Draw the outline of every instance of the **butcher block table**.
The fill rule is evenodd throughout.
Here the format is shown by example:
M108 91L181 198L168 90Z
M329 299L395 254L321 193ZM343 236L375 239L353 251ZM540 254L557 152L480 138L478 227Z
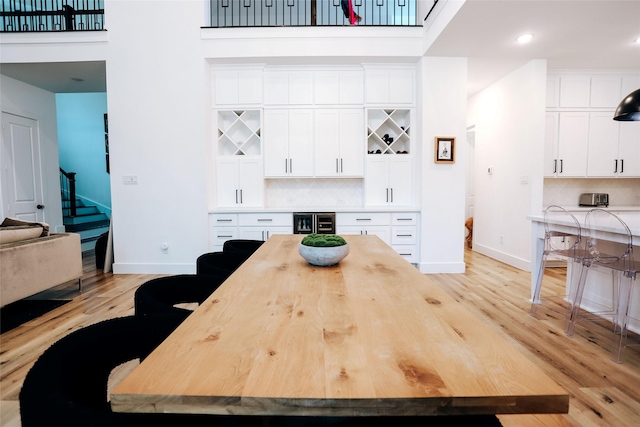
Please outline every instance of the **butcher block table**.
M309 265L297 252L302 235L274 235L192 314L148 357L119 384L111 395L112 410L122 412L159 412L259 415L297 415L320 416L568 413L569 395L537 367L377 237L372 235L345 236L351 253L335 267L316 267Z

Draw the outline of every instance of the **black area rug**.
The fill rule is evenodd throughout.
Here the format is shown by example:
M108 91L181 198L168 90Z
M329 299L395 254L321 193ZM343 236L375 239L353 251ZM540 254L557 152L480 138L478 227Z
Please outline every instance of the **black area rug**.
M0 309L0 335L21 325L71 301L69 300L34 300L26 299L14 302L5 306Z

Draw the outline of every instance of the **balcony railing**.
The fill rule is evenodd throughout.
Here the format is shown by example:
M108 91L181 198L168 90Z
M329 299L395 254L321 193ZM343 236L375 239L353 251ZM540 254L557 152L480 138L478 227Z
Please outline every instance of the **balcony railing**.
M104 0L0 0L0 32L39 32L62 31L97 31L104 30Z
M346 26L351 25L347 6L349 0L210 0L210 21L209 26L214 28L233 27L266 27L289 26ZM351 0L352 7L359 26L417 26L417 0Z

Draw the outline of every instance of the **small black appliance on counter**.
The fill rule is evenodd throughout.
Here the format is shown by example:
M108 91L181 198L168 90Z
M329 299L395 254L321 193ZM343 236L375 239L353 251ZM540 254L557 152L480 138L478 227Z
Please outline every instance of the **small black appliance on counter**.
M580 195L579 206L588 207L599 207L601 206L608 207L609 203L609 195L606 193L584 193Z

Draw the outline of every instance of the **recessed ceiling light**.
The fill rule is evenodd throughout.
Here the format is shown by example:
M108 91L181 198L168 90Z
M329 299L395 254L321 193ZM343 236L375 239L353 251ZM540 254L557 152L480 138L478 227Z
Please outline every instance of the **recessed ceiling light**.
M520 43L527 43L531 41L533 37L533 35L531 34L524 34L515 39Z

